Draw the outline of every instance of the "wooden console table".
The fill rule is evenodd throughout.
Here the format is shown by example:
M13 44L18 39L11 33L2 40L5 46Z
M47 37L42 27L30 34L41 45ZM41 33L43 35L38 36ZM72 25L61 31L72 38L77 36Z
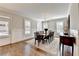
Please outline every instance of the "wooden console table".
M75 37L67 36L60 36L59 49L60 51L61 49L61 43L62 45L62 57L64 54L64 45L71 46L72 48L72 57L74 53L74 43L76 43L76 41Z

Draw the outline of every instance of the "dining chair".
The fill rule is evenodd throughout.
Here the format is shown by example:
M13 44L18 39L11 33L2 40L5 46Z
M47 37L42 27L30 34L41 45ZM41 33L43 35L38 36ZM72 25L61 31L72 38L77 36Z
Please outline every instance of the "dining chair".
M39 32L34 32L35 43L36 45L36 40L38 40L37 37L38 34L39 36Z
M50 44L53 40L54 36L54 32L51 32L47 35L46 35L44 39L46 39L46 43L48 41Z
M37 40L38 44L38 47L40 43L43 39L43 35L40 35L39 32L36 32L34 33L35 37L35 45Z
M50 44L53 40L54 38L54 32L50 32L49 35L49 39L48 40Z

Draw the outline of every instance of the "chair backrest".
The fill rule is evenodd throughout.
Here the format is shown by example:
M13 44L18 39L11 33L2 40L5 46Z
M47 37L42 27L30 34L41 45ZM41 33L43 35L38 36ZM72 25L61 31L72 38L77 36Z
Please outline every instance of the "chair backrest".
M44 31L39 31L40 34L44 34Z
M75 42L76 44L76 40L75 37L64 36L60 36L60 42L65 45L72 46Z
M54 36L54 32L50 32L49 35L50 36Z
M43 35L37 35L37 40L42 40L43 39Z
M43 39L43 35L39 35L41 34L38 32L34 32L35 38L35 40L42 40Z
M39 36L39 32L34 32L34 36L36 39L38 34Z

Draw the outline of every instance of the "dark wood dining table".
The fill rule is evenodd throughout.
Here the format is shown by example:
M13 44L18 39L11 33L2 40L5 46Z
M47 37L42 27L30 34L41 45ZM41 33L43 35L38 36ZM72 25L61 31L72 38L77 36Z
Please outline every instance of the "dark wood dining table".
M53 36L54 32L53 35L51 31L51 33L46 33L48 34L44 33L35 32L34 35L35 33L35 45L36 43L36 39L38 42L38 47L41 41L42 41L43 44L48 41L50 43L49 41L52 41L48 39L52 36ZM51 35L50 36L50 34L51 34Z

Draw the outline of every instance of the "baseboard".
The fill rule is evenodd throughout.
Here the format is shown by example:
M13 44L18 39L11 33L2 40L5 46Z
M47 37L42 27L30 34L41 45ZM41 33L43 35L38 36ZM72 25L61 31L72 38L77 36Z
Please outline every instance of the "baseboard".
M27 41L33 39L34 39L34 37L30 37L30 38L27 39L27 38L21 41L19 41L11 43L4 45L0 46L1 47L10 45L22 42Z

